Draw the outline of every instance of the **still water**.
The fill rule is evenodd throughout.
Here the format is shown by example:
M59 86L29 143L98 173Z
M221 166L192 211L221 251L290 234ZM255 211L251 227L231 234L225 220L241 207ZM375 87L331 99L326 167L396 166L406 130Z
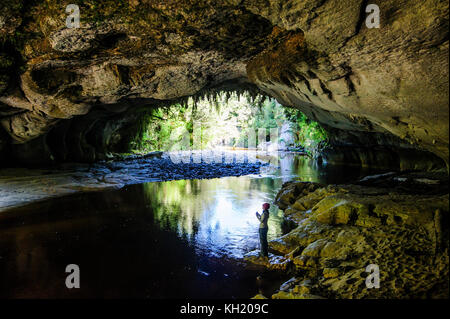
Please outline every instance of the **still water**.
M273 287L269 285L265 293L269 294L286 278L267 274L260 270L246 268L242 262L242 255L259 247L258 236L258 222L254 213L261 210L262 202L271 202L284 182L295 179L327 183L338 183L356 179L369 173L358 169L327 165L320 166L305 157L289 154L281 154L279 166L263 171L257 175L201 180L185 180L148 183L128 186L120 190L83 194L54 199L20 208L14 211L13 217L0 223L0 297L7 298L199 298L249 298L258 293L257 275L263 274L265 278L272 277ZM272 205L270 212L268 240L274 239L289 230L283 221L282 211ZM80 266L80 289L67 289L65 284L66 276L65 269L70 263Z

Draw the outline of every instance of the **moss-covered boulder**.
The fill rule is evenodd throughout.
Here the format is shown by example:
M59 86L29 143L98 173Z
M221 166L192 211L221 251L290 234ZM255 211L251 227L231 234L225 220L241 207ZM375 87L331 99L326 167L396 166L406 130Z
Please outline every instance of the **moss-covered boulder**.
M291 220L297 221L298 226L287 234L269 243L269 248L292 262L296 269L296 274L288 288L282 289L272 298L312 298L316 295L329 298L410 298L427 297L437 298L448 297L449 280L448 230L444 224L448 223L449 206L448 183L443 172L441 178L432 180L409 173L395 174L387 174L377 177L364 179L365 183L370 180L375 184L382 185L380 179L402 182L383 187L363 186L354 184L321 186L300 182L292 182L285 184L278 194L277 201ZM365 269L370 265L378 265L380 273L380 287L371 289L366 286L366 279L369 274ZM295 286L303 280L308 280L308 289ZM428 180L432 182L428 182L427 194L424 195L423 183ZM297 205L305 198L304 203L315 203L311 209L309 205ZM301 190L311 189L309 193Z

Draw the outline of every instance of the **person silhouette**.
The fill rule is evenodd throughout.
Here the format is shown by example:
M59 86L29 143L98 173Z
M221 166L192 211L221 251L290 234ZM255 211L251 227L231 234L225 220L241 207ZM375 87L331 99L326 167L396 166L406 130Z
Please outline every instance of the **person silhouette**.
M265 203L262 205L263 211L261 215L257 212L256 211L256 216L260 222L259 231L260 245L261 249L260 254L261 257L268 257L268 244L267 239L268 227L269 211L270 205L269 203Z

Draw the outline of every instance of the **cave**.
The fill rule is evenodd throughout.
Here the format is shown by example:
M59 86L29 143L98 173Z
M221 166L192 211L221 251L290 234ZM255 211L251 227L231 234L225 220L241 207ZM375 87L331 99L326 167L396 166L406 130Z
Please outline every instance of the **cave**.
M448 298L449 129L448 2L440 0L373 1L353 0L153 0L86 0L72 7L67 0L3 0L0 6L0 252L1 298L201 298L327 299L392 298ZM156 143L164 125L173 131L168 111L212 114L216 104L230 111L229 98L248 104L233 107L238 110L249 108L245 119L219 131L220 119L208 128L214 134L215 152L220 148L219 160L210 162L203 150L192 148L193 137L187 137L189 149L187 162L174 162L169 151ZM291 121L298 138L303 127L312 126L322 140L280 148L268 130L283 128L273 119L262 139L258 141L257 114L270 103L284 114L280 121ZM269 201L268 257L259 256L258 222L253 212ZM116 256L126 259L118 265L127 274L112 285L99 275ZM66 264L81 264L82 277L81 288L70 289L64 285ZM379 286L370 289L371 270L379 269ZM145 252L145 242L158 255L173 255L154 259ZM248 130L245 144L236 143L244 129ZM34 281L42 268L46 277ZM81 247L70 254L67 247ZM181 280L190 283L177 289ZM188 134L196 135L191 123Z

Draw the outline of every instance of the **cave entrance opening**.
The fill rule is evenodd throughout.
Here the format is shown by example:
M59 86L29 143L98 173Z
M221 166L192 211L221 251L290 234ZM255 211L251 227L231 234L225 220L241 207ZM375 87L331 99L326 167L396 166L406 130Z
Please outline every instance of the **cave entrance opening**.
M253 149L271 151L277 150L286 151L299 151L307 153L313 153L321 146L326 145L327 135L324 129L316 122L310 120L299 110L283 106L274 99L261 95L255 95L245 91L243 92L218 92L198 98L191 97L182 102L148 109L143 112L138 121L134 137L129 140L128 147L130 153L141 154L157 151L166 152L176 150L243 150Z

